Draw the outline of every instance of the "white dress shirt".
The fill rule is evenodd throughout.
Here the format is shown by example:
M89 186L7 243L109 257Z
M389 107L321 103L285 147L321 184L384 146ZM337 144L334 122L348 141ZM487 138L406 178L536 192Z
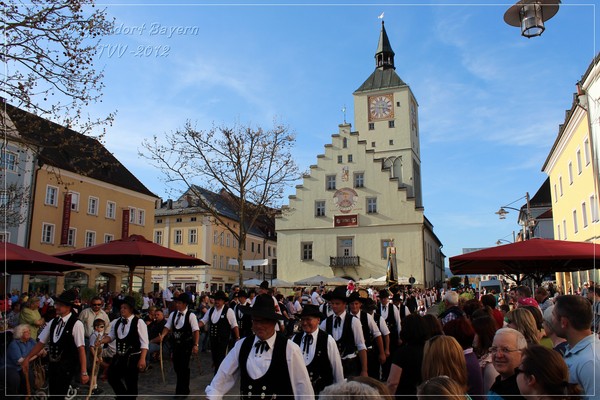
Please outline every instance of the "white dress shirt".
M132 315L127 318L127 323L125 324L121 323L116 333L115 331L115 327L118 321L122 319L121 317L117 318L111 322L110 330L108 336L114 341L117 337L120 339L124 339L129 333L134 315ZM148 349L148 344L149 342L148 337L147 326L145 322L140 318L138 318L137 326L141 349Z
M342 336L345 318L352 318L351 328L353 332L356 347L358 351L367 349L364 338L360 321L345 311L338 316L341 318L341 324L337 327L335 327L335 321L336 315L333 316L333 327L331 335L337 342ZM320 329L326 330L326 324L327 320L323 320L320 325ZM344 357L345 359L349 358L353 358L357 355L353 354L349 354Z
M393 310L394 316L396 323L397 333L399 336L401 329L401 322L399 310L392 302L388 302L387 306L383 306L383 303L381 306L381 319L386 320L388 317L390 308L394 309ZM387 322L386 325L387 327Z
M327 335L327 353L331 364L333 375L333 383L344 382L343 369L340 355L335 341L331 335ZM319 329L310 334L304 333L298 333L298 335L302 335L302 339L300 347L301 349L305 365L308 366L313 361L317 344L317 341ZM310 345L308 353L304 353L304 342L306 335L311 335L313 338L312 344Z
M74 339L76 347L80 347L85 345L84 334L84 327L81 321L77 320L73 326L72 335ZM42 331L38 336L39 341L44 344L49 343L50 336L50 332L52 321L51 322L46 324L46 325ZM64 324L62 329L59 329L60 323L57 323L54 334L54 340L55 344L59 339L64 331L64 327L69 319L73 313L70 313L63 317L62 318L63 324Z
M187 308L182 312L182 317L177 320L177 315L180 311L175 311L170 314L165 325L166 328L173 331L173 327L171 321L176 321L175 329L181 329L184 325L184 318L188 310ZM198 331L199 327L198 320L194 313L190 313L188 318L192 331L193 332Z
M227 394L240 379L239 357L240 349L244 341L249 339L249 337L237 341L234 347L227 355L210 384L206 387L205 391L208 399L220 400ZM310 399L314 399L314 392L303 359L302 353L299 347L291 341L287 339L286 352L286 359L288 367L288 373L295 398ZM246 361L246 365L249 377L252 379L258 379L263 376L267 372L272 360L276 334L266 340L270 348L269 349L257 354L254 349L254 345L259 339L255 336L253 345Z
M382 334L379 328L372 315L366 312L368 328L373 338L376 338L382 335ZM362 310L359 310L358 314L354 315L359 321L360 323L361 319L361 316ZM362 327L362 323L361 321L361 325Z
M227 314L226 312L226 317L230 325L231 329L238 326L235 314L232 308L228 307ZM224 306L219 309L215 307L210 321L213 325L218 323L225 306ZM210 310L208 310L200 321L203 322L204 326L207 326L209 322Z

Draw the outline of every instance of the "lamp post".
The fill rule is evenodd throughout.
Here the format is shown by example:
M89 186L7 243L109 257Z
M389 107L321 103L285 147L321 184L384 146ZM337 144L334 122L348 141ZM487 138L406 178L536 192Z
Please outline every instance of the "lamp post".
M534 230L536 223L535 219L532 217L530 209L530 200L529 193L526 191L526 195L508 204L512 204L524 198L526 199L526 216L525 220L521 223L522 227L523 240L527 240L534 237ZM523 208L519 209L515 208L509 205L505 205L500 208L495 214L499 215L499 219L506 219L506 214L510 213L505 209L512 209L521 213Z
M520 27L522 36L529 38L541 35L545 29L544 22L552 18L558 11L561 0L520 0L506 11L504 15L504 20L508 25Z

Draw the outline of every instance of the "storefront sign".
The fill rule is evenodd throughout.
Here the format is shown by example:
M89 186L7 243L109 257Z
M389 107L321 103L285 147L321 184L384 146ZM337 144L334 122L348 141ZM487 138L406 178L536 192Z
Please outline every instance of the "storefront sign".
M354 226L358 226L358 216L357 214L353 214L351 215L335 216L334 219L334 227L343 227Z

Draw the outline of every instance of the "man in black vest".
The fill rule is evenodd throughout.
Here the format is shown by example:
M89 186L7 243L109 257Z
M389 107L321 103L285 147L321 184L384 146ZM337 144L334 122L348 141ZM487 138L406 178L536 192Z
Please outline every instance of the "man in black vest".
M380 373L381 365L384 364L387 358L386 354L386 350L390 351L384 344L383 337L378 325L375 321L373 316L367 312L361 310L362 305L368 298L361 297L358 292L353 292L348 296L349 312L360 321L367 351L367 360L369 377L379 380L381 375ZM386 340L388 344L390 343Z
M399 309L391 302L390 302L388 290L384 289L379 292L379 296L380 302L375 313L378 315L384 320L390 332L389 339L389 354L394 355L400 343L399 340L399 336L401 328L401 319ZM391 367L392 357L388 357L382 367L382 380L387 381Z
M206 394L208 399L220 399L225 395L240 381L240 399L260 398L269 399L282 397L308 399L314 399L314 393L307 370L304 364L300 348L294 343L275 331L275 327L282 316L276 312L271 295L261 294L256 297L253 307L246 309L252 318L254 335L249 336L237 342L234 347L228 354L209 386L206 387Z
M315 305L306 305L298 316L301 321L301 326L304 333L299 333L294 336L293 340L302 350L303 356L315 394L320 393L326 386L344 381L343 369L337 345L332 336L327 334L324 330L319 329L319 323L326 318Z
M248 304L247 303L248 295L245 291L241 290L237 294L238 301L234 308L234 312L238 326L239 334L241 338L248 336L252 334L252 323L250 315L244 312L244 310Z
M175 309L168 318L161 335L161 346L162 340L169 332L172 332L172 357L174 369L177 379L175 394L177 396L188 396L190 392L189 384L190 380L190 369L189 365L191 354L197 354L199 347L199 325L196 316L188 306L193 303L191 298L187 293L183 293L174 299Z
M86 384L89 380L86 368L85 340L84 327L81 321L79 321L76 313L72 312L75 305L76 291L71 290L63 292L59 297L52 297L55 302L57 317L45 326L38 338L39 340L27 356L23 359L22 366L23 372L27 374L30 360L42 350L46 344L49 348L48 356L50 360L48 368L49 395L65 397L68 392L70 384L75 376L80 375L82 384Z
M101 340L96 342L96 346L100 346L106 343L116 340L116 354L113 358L108 373L108 381L116 395L121 399L128 399L135 400L138 394L138 380L139 372L145 371L146 365L146 355L148 348L148 339L147 326L143 320L134 315L136 313L135 300L132 296L127 296L121 301L120 308L120 313L121 317L112 321L109 333Z
M361 325L359 320L346 311L346 305L348 300L346 296L346 286L338 286L332 291L324 295L325 300L329 301L334 314L321 322L320 327L333 337L336 342L342 360L342 364L345 378L359 375L364 376L368 376L368 367L365 341Z
M234 341L238 341L240 337L238 326L233 310L224 304L230 300L224 291L220 290L210 297L214 299L215 304L204 316L199 322L199 327L201 328L206 325L209 327L209 337L214 370L215 375L226 354L230 337L233 332Z

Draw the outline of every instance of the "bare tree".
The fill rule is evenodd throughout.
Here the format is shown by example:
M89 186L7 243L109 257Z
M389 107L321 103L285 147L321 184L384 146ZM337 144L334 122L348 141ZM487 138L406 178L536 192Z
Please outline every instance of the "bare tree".
M295 137L286 126L275 124L272 129L267 130L245 126L223 127L212 127L209 131L197 130L188 120L183 129L166 135L159 140L156 136L151 140L144 141L143 146L147 152L140 155L147 158L164 173L168 182L184 184L196 197L199 206L207 210L217 223L228 229L237 240L238 248L239 284L243 282L243 253L247 232L263 218L273 212L283 198L286 187L298 178L298 168L291 154L291 149L295 142ZM237 228L229 225L215 204L214 199L202 193L196 185L217 192L225 193L231 209L237 214L238 221Z
M104 74L93 66L100 38L111 33L113 21L109 20L105 10L95 9L95 0L6 0L0 2L2 19L0 26L4 35L0 57L6 66L3 82L3 96L14 105L29 111L40 116L48 118L68 128L78 129L81 133L86 133L94 126L112 121L112 115L94 120L84 116L84 107L99 100L104 86L102 79Z

